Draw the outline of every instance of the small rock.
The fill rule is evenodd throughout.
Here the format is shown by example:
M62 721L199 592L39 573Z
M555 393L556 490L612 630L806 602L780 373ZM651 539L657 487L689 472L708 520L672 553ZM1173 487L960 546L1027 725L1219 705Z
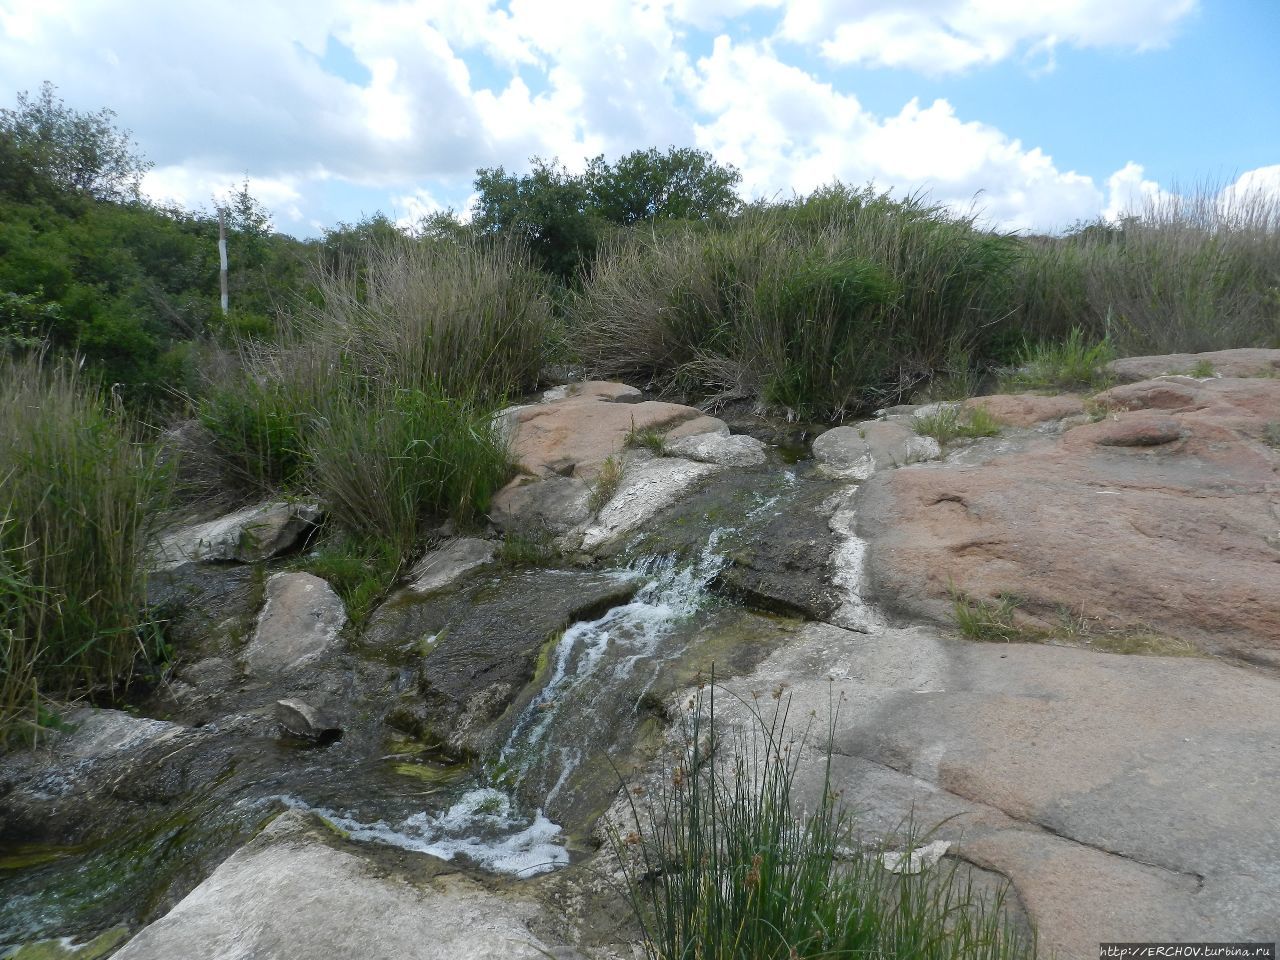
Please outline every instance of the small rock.
M821 473L838 478L863 480L882 470L941 457L941 447L933 438L918 435L909 427L901 423L888 421L867 421L853 426L836 427L818 436L812 446L814 457L819 461Z
M730 436L729 426L722 420L715 417L703 415L679 424L663 432L665 439L669 441L706 434L714 434L724 437Z
M324 742L333 742L341 737L341 728L325 714L303 701L295 699L281 699L276 702L274 711L276 718L287 732L297 737Z
M339 634L347 619L343 603L325 580L308 573L276 573L266 584L266 602L259 616L254 635L245 653L245 662L252 673L288 673L328 653L337 646Z
M906 852L886 852L881 855L881 863L889 871L896 874L920 874L924 869L935 867L952 845L950 841L936 840L929 843L913 848Z
M318 505L280 502L269 502L245 508L215 520L183 527L162 536L153 552L152 562L155 569L171 569L192 561L234 561L252 563L272 558L296 546L301 538L319 521L322 511Z
M428 593L451 585L469 571L492 561L497 547L492 541L464 537L455 539L437 549L428 552L412 569L409 575L411 582L408 589L416 593Z
M56 749L61 755L83 759L98 759L119 754L175 736L187 728L169 722L138 717L117 710L88 708L83 708L74 711L63 718L73 730L59 739Z
M727 436L716 433L705 433L666 441L665 451L669 454L701 462L730 466L752 466L762 464L766 461L764 444L758 439L745 435Z

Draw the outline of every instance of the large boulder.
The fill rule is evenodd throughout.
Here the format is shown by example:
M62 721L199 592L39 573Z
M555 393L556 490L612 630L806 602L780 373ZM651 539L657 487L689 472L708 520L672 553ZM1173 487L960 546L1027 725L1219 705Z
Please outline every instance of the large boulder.
M720 466L673 458L661 458L652 460L632 462L623 470L622 478L617 489L582 533L580 544L582 550L595 551L608 544L616 544L625 536L633 532L704 480L720 470Z
M621 384L590 382L552 394L545 402L513 408L502 414L516 463L523 471L535 477L568 476L589 482L596 476L605 460L622 452L629 434L647 431L665 432L682 424L704 416L695 408L666 402L637 400L638 391Z
M320 507L314 504L284 502L280 501L249 506L213 520L182 527L162 534L153 551L152 562L156 569L171 569L193 561L231 561L251 563L272 558L294 548L319 520L322 514Z
M1280 452L1263 441L1267 425L1280 411L1280 380L1172 378L1114 388L1096 398L1100 408L1113 411L1101 422L1082 425L977 465L895 472L876 476L864 486L860 506L860 531L871 540L871 567L877 595L903 611L949 622L956 591L978 600L1017 598L1020 613L1032 626L1051 627L1067 615L1106 627L1150 631L1196 644L1202 649L1280 665Z
M120 960L240 960L254 956L276 960L405 960L487 960L494 957L531 960L554 956L550 947L531 932L529 925L540 913L537 904L525 899L500 896L457 874L415 881L390 875L365 860L353 847L333 843L332 834L299 812L282 813L264 832L232 856L165 916L148 926L115 955Z
M291 572L275 574L266 583L266 602L258 618L254 634L244 654L244 661L251 674L261 676L293 674L306 665L327 655L340 645L339 636L348 618L342 601L325 580L308 573Z
M591 516L591 485L579 478L554 476L540 479L522 475L515 478L493 497L490 507L490 519L499 530L506 532L531 530L553 534L563 534L587 522Z
M1169 375L1189 376L1203 374L1220 377L1264 377L1280 375L1280 349L1239 348L1192 354L1175 354L1122 358L1109 363L1106 370L1121 383L1136 382Z
M765 447L762 441L746 435L724 435L718 432L689 435L667 440L664 446L665 454L702 462L734 467L758 466L766 461Z

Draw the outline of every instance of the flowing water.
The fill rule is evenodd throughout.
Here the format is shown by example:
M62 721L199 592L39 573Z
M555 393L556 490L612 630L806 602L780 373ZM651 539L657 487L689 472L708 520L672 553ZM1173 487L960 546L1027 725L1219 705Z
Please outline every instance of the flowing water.
M642 558L624 574L642 582L633 599L592 620L575 623L561 635L551 654L551 672L544 687L522 712L496 758L439 814L420 811L398 819L361 820L356 812L311 805L293 795L281 797L288 806L315 811L357 840L378 842L451 860L458 855L494 872L529 876L569 864L570 856L563 829L546 815L569 794L583 791L575 779L587 757L609 751L626 741L641 721L645 698L665 665L685 652L691 633L682 631L706 604L708 586L726 562L716 548L725 532L716 530L693 563L680 563L675 556Z

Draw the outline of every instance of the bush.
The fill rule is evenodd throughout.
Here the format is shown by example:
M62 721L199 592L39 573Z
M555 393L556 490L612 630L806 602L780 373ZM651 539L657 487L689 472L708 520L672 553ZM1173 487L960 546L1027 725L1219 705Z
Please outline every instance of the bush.
M574 302L571 342L583 360L601 375L648 377L663 385L710 397L754 396L803 416L832 417L897 400L959 353L980 349L1008 308L1019 244L1012 237L978 231L972 221L913 198L902 201L837 185L794 204L751 210L722 231L691 227L676 233L630 232L600 255L581 296Z
M144 625L144 575L142 562L147 518L167 497L169 477L104 397L68 363L42 364L39 356L0 361L0 593L0 642L5 662L3 710L27 712L37 693L60 696L100 690L112 694L127 678L139 649L139 629Z
M1227 194L1207 186L1184 196L1173 194L1150 200L1140 211L1116 224L1099 221L1080 227L1062 240L1032 240L1021 267L1018 324L1031 335L1046 339L1059 339L1078 326L1094 339L1109 339L1122 354L1197 352L1243 346L1280 345L1280 200L1260 192Z
M1102 389L1111 381L1104 367L1117 355L1108 340L1090 342L1081 328L1075 326L1064 340L1057 342L1043 342L1026 345L1014 368L1002 378L1002 387L1011 390Z
M509 477L511 472L502 440L487 413L469 401L447 397L441 390L378 388L363 394L350 392L333 400L318 420L309 442L314 491L327 506L331 518L357 540L393 543L402 555L412 546L425 519L446 515L463 522L486 510L491 496Z
M512 242L473 245L441 241L415 241L403 238L367 248L361 261L322 269L316 284L320 304L300 307L280 338L285 351L318 351L359 377L400 388L424 390L441 389L448 395L490 400L535 389L540 376L551 323L548 280L533 266L525 249Z
M893 873L883 865L884 852L900 843L911 852L922 840L910 832L880 844L860 844L849 815L839 807L830 782L830 739L826 779L815 809L801 812L792 790L805 740L786 735L787 705L782 701L770 717L754 711L750 732L737 741L716 741L714 686L707 702L699 695L684 733L685 748L666 771L661 786L631 808L638 829L624 836L615 830L611 839L623 867L628 897L643 931L646 954L654 959L797 960L822 957L921 958L964 958L972 960L1035 957L1035 939L1020 937L1002 916L1003 891L985 902L953 867L940 866L916 875Z

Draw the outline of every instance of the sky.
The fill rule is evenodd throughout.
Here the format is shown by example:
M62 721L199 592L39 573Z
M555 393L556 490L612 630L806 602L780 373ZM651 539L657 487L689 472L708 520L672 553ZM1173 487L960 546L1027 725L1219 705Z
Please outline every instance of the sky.
M50 80L68 105L86 111L110 106L154 165L143 186L151 198L205 208L246 177L281 231L308 237L381 211L407 226L437 209L467 209L477 168L527 169L530 157L558 158L575 171L596 154L610 159L644 147L693 146L741 170L744 199L787 197L838 180L903 193L923 191L1005 230L1051 232L1100 215L1116 217L1149 197L1191 188L1280 190L1280 0L492 0L202 0L0 0L0 103Z

